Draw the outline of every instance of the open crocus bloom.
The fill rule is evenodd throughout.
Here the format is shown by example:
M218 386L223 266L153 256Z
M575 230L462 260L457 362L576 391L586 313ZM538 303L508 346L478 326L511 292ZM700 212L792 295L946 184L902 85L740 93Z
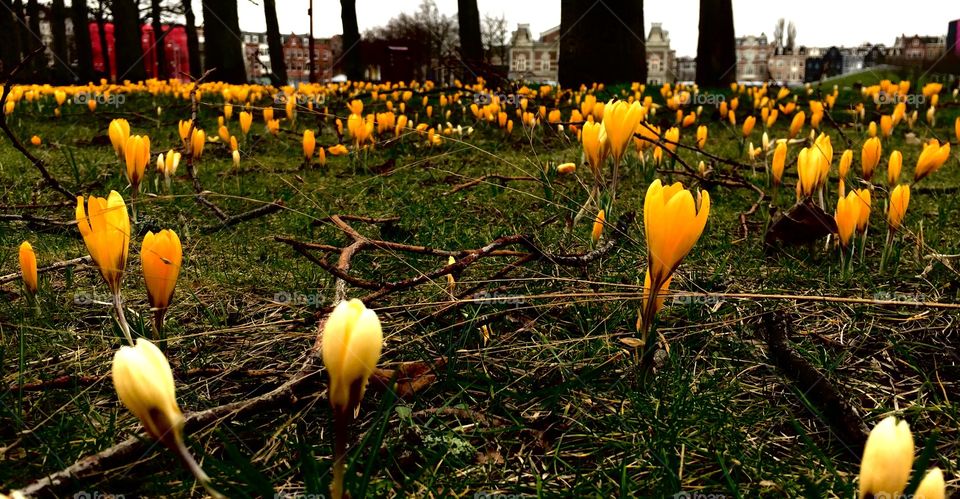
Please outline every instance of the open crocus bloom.
M620 162L640 121L643 117L644 111L639 102L628 103L624 101L611 101L605 107L604 115L602 123L609 141L610 149L615 162Z
M116 295L119 291L127 259L130 234L130 222L123 198L115 191L111 191L106 199L90 196L85 210L83 196L77 196L76 218L79 229L90 254L111 290Z
M644 227L648 250L648 266L649 282L645 283L645 289L651 289L658 293L669 281L674 271L696 243L704 230L710 209L710 197L706 191L701 191L698 196L698 200L679 182L664 187L658 178L650 185L646 194L644 208ZM645 333L656 312L655 308L651 305L662 301L645 297L645 306L641 313L641 321Z

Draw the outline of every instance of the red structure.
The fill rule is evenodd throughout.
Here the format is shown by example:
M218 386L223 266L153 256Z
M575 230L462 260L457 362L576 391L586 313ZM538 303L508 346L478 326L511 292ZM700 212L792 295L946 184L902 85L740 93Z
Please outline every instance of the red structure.
M166 33L162 42L165 53L165 77L186 80L182 73L190 74L189 58L186 31L184 27L179 25L163 25L162 30ZM148 77L155 78L159 75L156 47L156 38L151 25L141 25L141 43L144 54L143 61ZM91 22L88 27L90 32L94 69L101 74L105 72L104 51L100 41L99 27L97 23ZM106 53L109 58L111 71L110 79L115 81L117 77L114 44L114 24L105 22L104 27L107 48Z

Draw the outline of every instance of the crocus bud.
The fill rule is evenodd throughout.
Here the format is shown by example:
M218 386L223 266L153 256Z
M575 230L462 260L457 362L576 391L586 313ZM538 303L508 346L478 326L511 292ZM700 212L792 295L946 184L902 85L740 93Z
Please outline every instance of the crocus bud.
M241 131L245 137L249 132L252 123L253 117L251 113L245 111L241 111L239 116L239 120L241 128Z
M593 226L591 234L591 238L593 243L595 244L599 241L602 234L605 222L605 212L601 209L598 213Z
M576 168L575 164L571 162L567 163L564 163L557 166L557 172L562 175L569 174L575 172Z
M619 164L643 115L643 108L638 102L628 103L624 101L611 101L604 108L602 125L609 142L610 151L615 163Z
M869 220L871 208L872 200L871 190L866 188L856 190L861 203L857 228L859 232L863 233L869 224Z
M328 396L332 407L337 411L346 413L358 411L369 378L375 370L382 348L383 336L380 322L375 312L366 308L359 299L340 302L328 318L324 327L322 339L322 358L330 378Z
M122 157L125 144L130 135L130 130L129 123L124 119L115 119L111 121L108 130L108 135L118 157Z
M190 141L191 145L190 150L194 160L198 160L201 158L206 141L206 136L204 130L200 129L194 129L192 133Z
M172 450L176 450L178 440L182 438L184 418L176 402L174 379L168 362L163 353L152 343L139 337L133 347L123 346L115 353L112 366L112 375L114 386L121 402L140 420L148 434Z
M929 470L919 485L913 497L917 499L944 499L946 496L946 487L942 471L936 467Z
M313 131L308 129L303 132L303 137L302 141L303 151L305 157L308 162L311 159L314 153L316 146L316 141L315 136Z
M778 140L775 148L771 168L774 185L780 184L784 170L787 153L787 144L785 140Z
M853 157L853 151L847 148L842 154L840 159L839 170L839 176L842 178L846 178L849 172L852 163Z
M891 230L895 231L899 229L905 216L905 213L908 207L910 198L910 187L907 183L896 186L891 192L890 197L890 202L888 210L888 222Z
M451 274L447 274L446 277L448 284L448 289L450 294L452 295L455 289L456 283L455 277ZM457 262L451 254L448 258L447 266L453 265Z
M880 139L876 137L871 137L864 142L861 153L861 162L863 170L863 175L864 179L868 180L872 179L873 173L880 160L882 148Z
M26 289L30 294L36 294L38 287L37 261L35 253L30 243L25 241L19 246L19 259L23 281Z
M141 243L141 259L144 278L149 302L159 315L162 323L162 316L170 304L178 278L182 261L182 245L177 235L173 230L165 229L155 234L149 230Z
M842 195L838 201L835 214L835 219L838 229L838 233L842 248L847 248L854 233L857 228L860 217L860 212L862 204L858 193L855 189L845 196Z
M133 136L128 138L124 146L124 151L126 166L125 174L127 178L134 190L138 190L141 182L144 177L146 166L150 160L150 140L148 136Z
M899 183L899 179L901 171L903 158L901 151L896 150L891 153L888 162L888 170L887 168L888 183L891 187L895 186Z
M911 470L914 456L914 441L908 425L905 421L897 421L893 415L879 422L870 433L864 449L860 470L859 497L898 497L907 485Z

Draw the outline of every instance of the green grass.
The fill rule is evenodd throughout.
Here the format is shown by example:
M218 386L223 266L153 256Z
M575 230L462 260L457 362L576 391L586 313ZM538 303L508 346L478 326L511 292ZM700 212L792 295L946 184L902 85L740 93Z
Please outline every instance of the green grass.
M614 251L583 270L535 262L486 287L512 300L470 304L437 318L430 315L448 304L444 280L391 295L375 304L388 336L382 363L447 359L434 384L408 398L372 390L363 403L350 451L349 488L355 495L473 495L474 491L553 496L668 496L680 490L733 497L820 495L851 497L860 449L847 449L810 410L802 393L771 362L755 327L762 310L788 311L797 327L792 346L836 385L870 428L891 410L910 421L918 444L936 433L933 461L955 482L958 446L956 311L861 304L732 299L666 304L658 323L671 348L651 383L642 387L621 339L632 337L646 256L642 228L637 221ZM555 254L590 251L591 213L567 231L563 219L587 197L571 177L542 182L489 182L448 195L453 186L485 174L538 176L544 162L580 161L579 145L542 129L527 138L519 125L509 137L483 123L465 142L450 140L438 148L423 147L412 137L355 159L332 157L326 168L300 168L299 133L268 137L257 119L237 175L222 144L209 144L199 167L201 184L220 207L233 215L281 198L283 211L211 235L202 230L218 221L196 201L187 178L174 181L174 195L142 195L123 292L137 333L150 326L138 252L145 229L174 228L184 241L184 265L168 321L168 355L178 375L178 399L185 410L200 410L260 394L293 374L316 338L316 314L333 299L333 278L273 238L280 235L337 246L347 241L336 228L313 223L333 214L401 217L393 226L354 224L362 233L400 242L452 250L479 247L500 236L523 233ZM118 402L108 375L112 354L122 341L107 308L74 299L83 294L105 302L107 291L96 271L84 267L42 275L38 311L29 305L17 281L0 286L0 350L4 387L0 389L0 490L17 487L140 432L140 425ZM921 183L911 200L897 264L879 273L885 187L876 192L866 259L855 262L851 279L841 279L837 253L818 244L763 253L767 202L749 220L745 236L738 216L756 200L754 191L710 185L713 207L708 228L675 277L672 290L726 293L771 293L960 302L958 272L926 257L960 253L957 192L960 175L955 151L947 166ZM230 497L265 496L273 491L326 493L332 456L331 414L325 398L316 397L187 436L189 443L215 481ZM83 194L129 193L105 135L108 116L72 110L56 121L49 106L42 111L20 109L12 119L19 136L41 135L45 145L31 148L67 187ZM70 491L185 496L201 494L169 453L153 449L128 466L78 482ZM19 210L9 206L63 201L5 139L0 139L1 211L71 220L73 206ZM0 275L18 271L16 247L30 239L42 265L87 254L76 229L0 221ZM137 96L122 107L135 132L151 135L154 153L177 147L176 121L189 115L183 103L164 102L160 128L151 118L153 101ZM373 280L397 280L441 267L446 259L382 251L360 253L351 272ZM631 155L617 204L617 213L640 212L648 176ZM722 157L739 158L738 134L713 121L707 150ZM94 383L18 393L18 378L32 384L65 375L106 377ZM934 130L917 123L918 137L951 137L957 104L946 96ZM485 259L459 277L459 287L482 282L510 260ZM905 143L903 123L883 151L903 150L906 179L921 149ZM858 156L862 137L838 106L835 113ZM213 137L218 106L202 106L200 124ZM295 128L316 127L322 118L301 112ZM323 145L337 142L330 120L317 138ZM846 143L825 121L838 159ZM189 377L181 373L200 368L222 369L222 374ZM789 122L782 117L770 136L783 137ZM302 303L277 303L282 293L303 297ZM697 153L681 149L681 157L696 167ZM376 167L392 157L394 169L376 174ZM831 212L837 188L833 169L829 200ZM683 129L682 142L693 143L694 128ZM479 332L484 324L493 330L488 341ZM590 171L583 165L576 173L586 182ZM156 193L151 173L144 191ZM789 187L779 203L793 202ZM243 375L252 370L268 371L268 376Z

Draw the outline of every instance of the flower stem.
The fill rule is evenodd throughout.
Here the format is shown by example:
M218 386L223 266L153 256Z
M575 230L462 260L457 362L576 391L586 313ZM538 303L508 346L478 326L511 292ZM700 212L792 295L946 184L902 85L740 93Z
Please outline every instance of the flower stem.
M137 202L139 190L139 186L138 186L132 190L131 197L131 207L133 223L136 224L138 223L138 217Z
M893 239L894 234L892 229L888 229L887 235L884 247L881 258L881 262L880 269L881 273L884 272L891 248L892 247Z
M203 487L210 496L215 499L225 499L225 496L213 488L210 477L203 470L189 451L181 438L178 434L175 438L175 452L182 463Z
M341 499L344 495L344 480L346 465L346 455L347 443L349 436L349 428L353 418L353 412L349 409L342 409L334 408L334 457L333 480L331 486L331 494L334 499Z
M123 309L122 301L119 291L113 295L113 302L118 322L125 337L132 347L134 343L130 330L130 327L125 317Z

